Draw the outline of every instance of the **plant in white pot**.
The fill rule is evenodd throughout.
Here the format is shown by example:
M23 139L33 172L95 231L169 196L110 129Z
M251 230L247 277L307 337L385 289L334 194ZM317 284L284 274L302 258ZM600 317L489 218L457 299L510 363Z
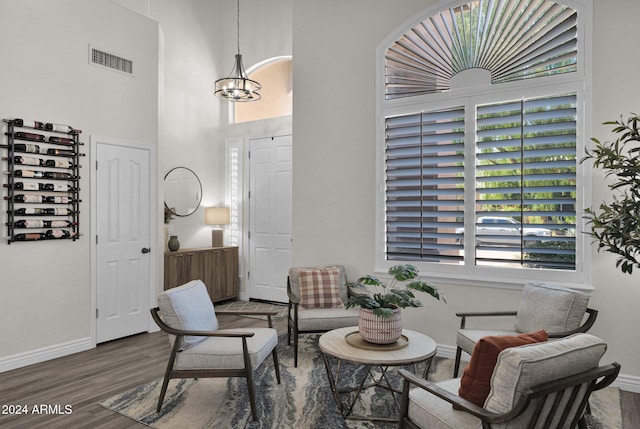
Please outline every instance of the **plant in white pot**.
M402 333L402 322L401 309L409 307L419 307L423 306L422 302L415 297L414 291L423 292L437 299L446 302L444 295L433 285L418 277L419 273L416 267L410 264L392 266L388 272L393 278L388 285L374 275L366 275L358 279L357 283L349 283L348 287L361 289L363 293L357 293L351 296L346 304L347 308L360 307L359 330L361 337L366 341L377 344L388 344L393 343L399 339Z

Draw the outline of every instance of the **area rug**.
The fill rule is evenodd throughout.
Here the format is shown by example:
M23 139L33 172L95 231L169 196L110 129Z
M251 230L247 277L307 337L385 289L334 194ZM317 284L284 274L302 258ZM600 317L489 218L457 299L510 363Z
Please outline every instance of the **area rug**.
M103 401L99 405L156 429L210 429L214 428L229 429L329 429L387 429L396 428L397 424L351 420L345 420L338 409L330 389L324 364L318 346L318 335L305 335L300 337L298 369L293 367L292 347L287 346L286 337L280 337L278 349L281 366L282 383L277 385L272 360L270 356L255 372L256 396L259 421L252 421L245 380L236 378L223 379L171 380L161 413L155 413L161 383L160 379ZM607 388L592 395L591 406L594 417L589 422L591 429L620 428L622 423L618 388ZM382 417L397 417L397 410L387 391L380 389L371 389L368 393L355 403L353 413ZM436 357L429 371L429 380L439 380L451 378L453 360ZM353 385L353 379L360 379L364 374L358 366L342 363L340 385ZM345 403L351 398L342 398Z
M234 311L273 311L277 312L277 315L271 317L273 321L285 319L287 316L288 306L285 304L270 303L255 301L240 301L238 300L215 305L215 310ZM266 320L267 316L241 316L255 319Z

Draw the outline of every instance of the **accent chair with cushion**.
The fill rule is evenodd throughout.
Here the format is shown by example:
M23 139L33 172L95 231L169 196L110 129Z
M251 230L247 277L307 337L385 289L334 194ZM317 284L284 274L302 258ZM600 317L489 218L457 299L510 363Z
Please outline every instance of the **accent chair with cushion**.
M586 428L584 416L591 392L609 386L619 374L620 364L598 365L606 349L606 343L594 336L582 333L551 341L539 342L504 349L499 354L492 372L489 394L481 407L457 394L466 376L436 383L429 382L403 369L399 372L405 378L401 399L400 428L459 429L493 428L508 429L533 428L537 429Z
M355 308L347 309L345 305L349 296L349 290L344 266L339 265L321 267L295 267L290 269L287 282L287 288L289 300L288 309L288 345L293 338L294 354L294 366L297 367L298 357L298 335L306 333L318 333L344 327L358 325L359 309Z
M576 333L585 333L594 325L598 311L587 307L590 296L585 293L566 288L551 285L535 283L529 283L524 286L518 311L478 312L455 313L461 319L460 328L457 333L456 343L457 347L453 374L454 378L458 376L462 352L472 353L478 340L484 336L513 335L540 330L545 330L550 338L561 338ZM467 318L490 317L502 317L504 316L515 317L514 327L510 329L471 329L466 326Z
M219 330L216 313L203 281L194 280L182 286L166 290L158 296L158 307L151 310L152 317L161 329L169 334L169 338L172 348L165 374L157 407L158 413L161 409L169 380L175 378L242 377L246 378L253 421L257 420L253 371L271 354L273 358L277 382L280 384L280 373L276 348L278 341L277 331L273 329L271 316L278 313L254 311L249 312L219 311L218 315L224 314L243 315L267 315L269 328L248 328Z

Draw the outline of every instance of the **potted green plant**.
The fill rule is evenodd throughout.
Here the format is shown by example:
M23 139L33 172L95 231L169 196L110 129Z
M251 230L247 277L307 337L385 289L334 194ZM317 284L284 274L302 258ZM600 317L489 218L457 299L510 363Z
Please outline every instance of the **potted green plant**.
M433 285L418 277L419 273L417 268L410 264L392 266L387 272L393 277L389 285L373 275L366 275L358 279L357 283L349 283L348 287L359 291L348 298L346 308L360 307L359 328L360 335L366 341L378 344L387 344L395 342L400 338L402 331L402 324L401 309L409 307L419 307L423 306L422 302L415 297L414 291L423 292L437 299L446 302L444 295Z
M586 156L580 161L592 160L595 168L604 169L606 177L614 179L608 186L613 192L613 200L609 202L602 202L597 210L587 208L584 212L591 230L586 232L598 242L598 251L603 250L619 255L616 265L624 273L631 274L634 266L640 267L639 255L640 249L640 147L640 134L639 129L640 117L633 113L626 119L605 122L604 125L613 125L613 131L618 137L614 140L602 142L596 138L590 139L596 144L593 150L586 149Z

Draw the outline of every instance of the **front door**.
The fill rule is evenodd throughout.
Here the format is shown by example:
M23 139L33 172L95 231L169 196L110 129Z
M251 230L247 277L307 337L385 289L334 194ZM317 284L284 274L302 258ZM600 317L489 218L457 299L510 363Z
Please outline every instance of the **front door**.
M256 139L250 139L250 187L249 275L249 294L250 298L279 302L287 302L286 282L288 271L291 265L292 229L292 139L291 135Z
M97 315L96 338L98 343L146 331L149 327L150 255L150 151L140 148L98 141L96 148L96 201L97 222L96 229L96 281L97 285L96 300Z

